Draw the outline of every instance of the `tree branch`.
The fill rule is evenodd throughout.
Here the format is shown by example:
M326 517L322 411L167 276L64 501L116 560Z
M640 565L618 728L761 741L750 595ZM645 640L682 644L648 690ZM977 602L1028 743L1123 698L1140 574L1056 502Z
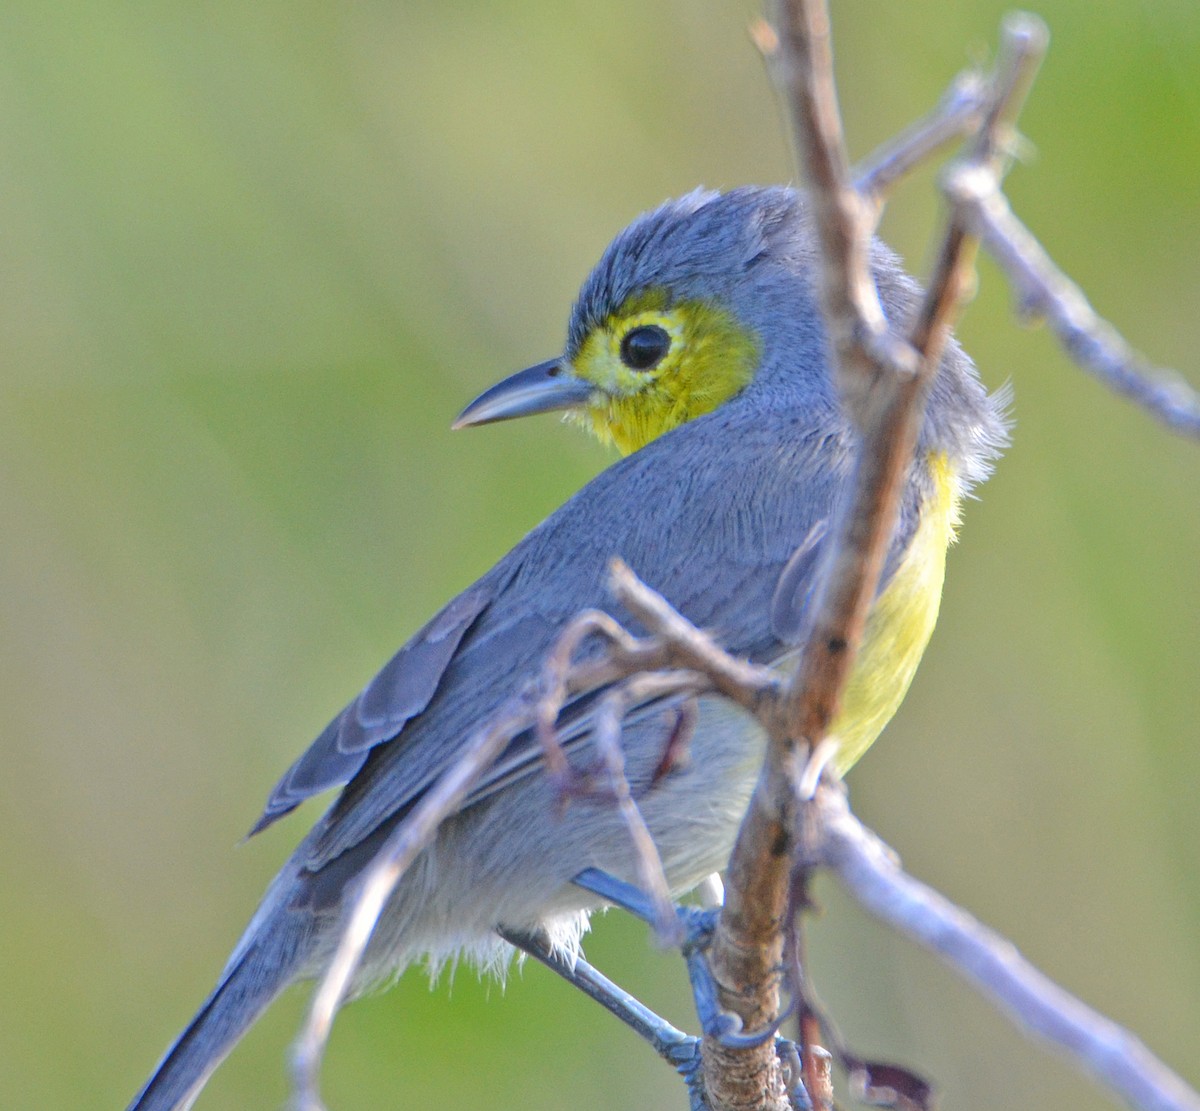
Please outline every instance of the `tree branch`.
M965 165L946 177L943 191L1013 284L1025 315L1045 317L1072 360L1120 394L1137 403L1171 429L1192 438L1200 438L1200 396L1175 371L1154 367L1133 349L1109 323L1098 316L1079 287L1060 271L1043 247L1014 214L995 181Z
M1200 1111L1200 1096L1149 1051L1134 1035L1073 997L1026 961L1010 942L983 925L934 890L903 872L897 854L851 814L842 785L822 780L811 799L798 801L797 841L789 862L800 872L816 868L829 868L850 893L875 916L938 954L1003 1009L1017 1027L1060 1050L1080 1067L1140 1111ZM739 705L758 703L757 718L768 729L779 720L778 705L786 696L786 689L760 685L763 670L733 661L624 567L613 576L612 589L624 606L638 612L638 618L666 654L690 660L690 668L706 673L710 661L721 675L745 666L754 689L740 692ZM826 1092L827 1077L817 1075L818 1094ZM756 1106L769 1105L760 1089ZM813 1057L820 1069L825 1067L819 1054ZM713 1106L717 1106L707 1083L706 1091Z
M369 865L352 900L333 960L320 980L303 1027L293 1047L293 1104L297 1111L325 1111L319 1093L319 1072L334 1018L346 998L384 906L408 867L433 839L442 822L459 809L467 794L512 738L535 721L529 691L511 699L478 729L456 760L425 793L410 815L396 827Z
M980 74L972 69L958 75L940 101L928 115L886 142L855 168L854 175L855 189L873 212L875 225L891 192L901 181L943 147L977 131L991 92Z
M902 480L912 456L927 389L966 286L964 275L972 260L973 238L952 218L938 268L909 343L890 335L869 270L870 239L877 201L864 202L851 183L834 86L827 9L819 0L790 0L778 6L778 46L772 57L773 70L784 88L808 180L821 250L821 302L841 405L860 436L851 498L833 528L831 551L816 597L797 669L768 728L770 742L763 769L733 851L727 875L727 899L709 955L722 1004L754 1029L774 1021L779 1007L778 974L782 958L783 917L786 912L797 785L806 753L823 739L833 719L860 642L896 517ZM1008 27L1006 51L990 85L990 99L972 149L979 164L1000 166L999 146L1033 76L1029 62L1038 38L1024 23ZM748 1091L776 1091L780 1066L771 1046L733 1050L707 1038L704 1048L706 1086L716 1107L775 1106L776 1098L746 1103Z
M811 805L820 811L818 843L807 847L812 863L829 868L861 905L884 922L933 951L1000 1005L1019 1028L1063 1051L1085 1071L1135 1107L1148 1111L1200 1111L1200 1096L1156 1057L1133 1034L1079 1001L1027 962L1010 942L982 924L934 890L904 873L896 854L852 815L843 790L823 783Z

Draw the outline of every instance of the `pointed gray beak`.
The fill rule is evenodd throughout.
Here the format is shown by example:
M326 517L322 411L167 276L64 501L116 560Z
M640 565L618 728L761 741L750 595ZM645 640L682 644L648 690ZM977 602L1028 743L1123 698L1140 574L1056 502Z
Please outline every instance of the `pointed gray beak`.
M458 429L540 413L578 408L587 402L593 392L592 386L575 377L567 363L561 359L552 359L512 375L488 389L468 405L453 422L452 429Z

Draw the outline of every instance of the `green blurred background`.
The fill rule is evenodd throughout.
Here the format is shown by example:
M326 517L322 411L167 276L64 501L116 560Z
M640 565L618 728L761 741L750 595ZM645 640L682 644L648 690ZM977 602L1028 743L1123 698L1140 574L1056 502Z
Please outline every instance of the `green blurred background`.
M779 110L744 31L754 2L136 3L13 0L0 11L0 343L0 706L6 769L1 781L0 1105L6 1108L121 1108L209 987L265 884L316 810L237 846L276 776L406 636L608 460L604 452L549 418L450 436L458 407L498 376L558 351L574 289L611 235L640 210L693 187L791 178ZM1045 331L1020 331L997 273L988 264L961 333L991 386L1015 382L1016 439L952 552L942 623L905 708L850 781L858 813L902 851L909 867L1000 929L1063 984L1134 1029L1194 1082L1200 1082L1200 680L1200 453L1068 366ZM1200 10L1193 0L1046 0L1053 47L1023 124L1035 147L1009 184L1017 209L1126 335L1159 362L1194 370L1200 341ZM536 968L498 988L463 970L431 994L419 974L343 1013L325 1072L330 1107L683 1107L679 1083L629 1033ZM1053 1057L1032 1048L936 962L877 927L827 883L813 942L816 981L858 1052L908 1062L941 1085L946 1107L1102 1108L1108 1100ZM1002 3L835 4L838 63L856 156L933 103L952 74L994 45ZM274 1108L285 1098L282 1056L307 996L293 991L214 1078L202 1109ZM643 929L612 914L598 923L588 954L680 1022L689 1016L680 961L653 949ZM885 232L920 273L937 210L926 173L895 205Z

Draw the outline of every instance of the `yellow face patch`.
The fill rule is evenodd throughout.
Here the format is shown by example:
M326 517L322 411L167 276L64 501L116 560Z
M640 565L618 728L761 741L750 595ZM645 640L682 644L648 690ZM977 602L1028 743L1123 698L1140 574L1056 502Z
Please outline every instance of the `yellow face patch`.
M575 375L597 388L591 403L571 417L627 455L663 433L712 410L742 390L752 378L761 352L756 335L736 322L731 313L703 301L671 301L663 291L652 290L629 299L590 333L571 360ZM631 344L631 332L633 341L647 336L664 351L651 365L638 369L637 349Z

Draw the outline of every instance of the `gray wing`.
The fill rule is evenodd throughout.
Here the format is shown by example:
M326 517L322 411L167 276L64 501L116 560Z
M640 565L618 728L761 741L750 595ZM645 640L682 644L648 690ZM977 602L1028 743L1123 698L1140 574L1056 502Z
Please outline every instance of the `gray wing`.
M451 762L473 728L540 668L559 630L583 607L612 607L604 584L607 562L616 554L696 624L712 632L732 653L763 661L778 659L788 645L767 620L773 607L783 613L802 607L815 564L788 577L788 604L778 602L781 572L820 522L828 518L845 487L850 452L827 440L796 440L796 429L772 427L759 416L743 428L723 432L740 437L739 468L731 471L724 455L715 458L702 419L680 428L609 468L521 542L473 591L486 584L487 599L464 625L422 712L388 714L387 698L382 699L380 721L403 720L403 730L386 737L384 727L362 733L372 744L344 790L307 843L305 865L315 871L396 819ZM518 738L472 796L481 798L495 782L537 762L533 738ZM403 651L381 675L395 667L397 673L367 689L408 691ZM364 703L366 691L347 712Z
M422 713L433 697L447 667L468 631L501 591L514 569L508 560L450 602L395 655L349 705L335 717L301 757L296 760L273 789L263 812L249 833L255 835L310 797L332 787L346 784L361 769L371 749L398 736L408 721Z

